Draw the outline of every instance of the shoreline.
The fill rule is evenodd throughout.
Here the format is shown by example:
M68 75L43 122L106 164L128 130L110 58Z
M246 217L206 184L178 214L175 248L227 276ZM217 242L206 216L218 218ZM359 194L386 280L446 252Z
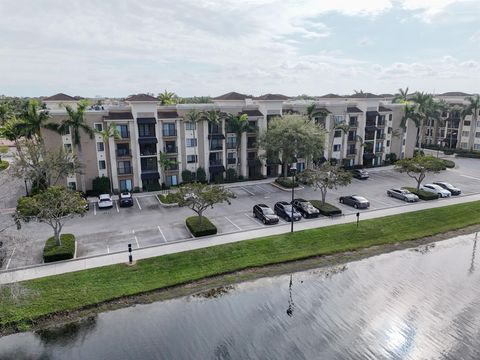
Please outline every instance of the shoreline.
M371 257L396 251L414 248L436 242L444 241L457 236L472 234L480 231L480 223L455 230L411 240L371 246L350 251L324 255L320 255L268 265L248 268L243 270L229 272L164 288L143 292L133 295L129 295L105 301L76 310L54 312L36 319L32 319L28 327L14 324L0 329L0 337L27 331L36 331L41 329L58 327L106 312L125 308L139 304L148 304L159 301L163 301L186 296L197 295L210 297L222 292L224 288L235 284L267 277L272 277L319 268L349 263Z

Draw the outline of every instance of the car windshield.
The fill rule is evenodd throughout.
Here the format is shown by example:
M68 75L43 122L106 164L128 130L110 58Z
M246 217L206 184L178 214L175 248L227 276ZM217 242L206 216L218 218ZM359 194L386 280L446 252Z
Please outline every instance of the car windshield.
M261 208L263 209L263 213L266 215L273 215L274 213L272 209L268 208Z
M292 206L290 205L283 205L283 207L285 211L290 211L288 212L292 211Z
M408 195L406 194L411 194L409 190L401 190L402 193Z
M100 202L110 201L111 200L107 198L104 198L100 199Z
M443 183L444 186L450 189L453 188L453 187L454 186L449 183Z
M353 197L354 199L360 202L367 202L367 199L362 197L360 197L356 196L358 197Z

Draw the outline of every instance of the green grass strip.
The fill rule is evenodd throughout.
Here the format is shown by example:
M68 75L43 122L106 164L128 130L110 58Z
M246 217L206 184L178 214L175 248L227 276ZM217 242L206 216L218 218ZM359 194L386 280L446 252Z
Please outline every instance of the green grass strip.
M355 224L343 224L283 234L163 256L139 261L136 266L130 267L120 264L26 281L21 284L30 295L21 297L14 302L7 299L5 288L0 304L0 328L13 325L25 326L37 318L56 312L80 309L87 306L97 304L105 301L184 283L212 276L248 268L295 260L320 255L349 251L372 246L416 239L466 227L480 223L480 201L461 204L362 221L358 230Z

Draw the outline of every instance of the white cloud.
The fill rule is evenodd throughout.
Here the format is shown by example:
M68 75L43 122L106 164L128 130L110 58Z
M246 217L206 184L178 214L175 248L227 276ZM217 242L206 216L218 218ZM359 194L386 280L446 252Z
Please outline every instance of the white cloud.
M357 45L361 47L365 47L374 45L374 41L371 38L367 37L362 37L357 41Z

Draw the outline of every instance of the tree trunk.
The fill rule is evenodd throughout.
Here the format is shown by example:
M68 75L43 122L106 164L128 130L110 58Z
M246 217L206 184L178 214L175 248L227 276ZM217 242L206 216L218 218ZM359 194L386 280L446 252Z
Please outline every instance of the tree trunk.
M283 164L283 177L286 178L288 177L288 165L285 161Z
M240 160L241 142L241 133L239 137L237 133L236 138L236 160L237 176L239 176L241 171L240 168Z
M203 221L203 211L199 211L198 214L198 225L201 225Z
M83 166L84 165L83 160L83 153L80 143L77 147L78 159L81 166ZM83 170L81 174L80 173L81 186L81 190L84 192L86 192L86 187L85 176L83 172Z
M56 246L61 246L61 228L54 227L54 234L55 242Z
M326 194L326 190L325 189L321 189L322 201L322 205L325 205Z

